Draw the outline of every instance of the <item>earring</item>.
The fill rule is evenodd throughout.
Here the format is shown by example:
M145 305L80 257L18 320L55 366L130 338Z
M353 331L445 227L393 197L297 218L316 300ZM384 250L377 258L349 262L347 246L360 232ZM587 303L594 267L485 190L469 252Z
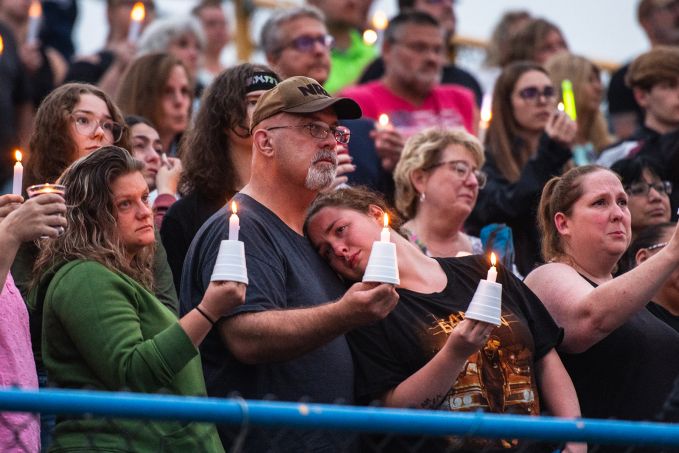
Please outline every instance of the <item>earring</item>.
M424 192L419 194L419 200L421 203L425 201L426 197L426 195Z

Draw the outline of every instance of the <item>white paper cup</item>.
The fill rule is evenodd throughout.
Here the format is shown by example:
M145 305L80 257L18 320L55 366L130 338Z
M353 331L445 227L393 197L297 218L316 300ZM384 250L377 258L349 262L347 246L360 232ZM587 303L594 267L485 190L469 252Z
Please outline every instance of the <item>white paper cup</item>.
M480 280L476 291L466 311L465 316L467 318L476 320L499 326L501 322L501 307L502 285L498 283L485 280Z
M376 241L373 244L370 256L363 278L363 282L375 282L399 285L400 281L397 263L395 243Z
M244 253L244 244L240 241L222 240L211 278L211 281L234 281L248 284L247 270Z

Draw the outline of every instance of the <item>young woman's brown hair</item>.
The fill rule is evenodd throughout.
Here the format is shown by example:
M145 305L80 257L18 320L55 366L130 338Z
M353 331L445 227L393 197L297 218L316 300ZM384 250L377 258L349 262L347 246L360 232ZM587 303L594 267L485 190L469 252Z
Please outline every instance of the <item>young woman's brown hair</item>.
M37 112L34 123L34 130L30 138L30 156L26 163L26 171L24 179L24 187L37 184L55 181L59 176L78 157L78 149L70 133L72 120L70 116L83 94L90 94L96 96L105 102L112 120L117 123L124 124L124 119L119 109L109 96L101 90L93 85L80 83L68 83L57 88L44 99ZM123 135L116 145L129 150L129 135L127 130L123 128Z
M530 71L538 71L548 75L544 68L536 63L528 61L519 61L511 64L504 69L496 82L492 101L492 120L488 129L486 141L487 148L492 152L498 168L509 182L515 182L519 177L524 166L534 152L526 142L515 152L516 139L520 136L520 127L516 120L512 105L512 94L517 82L522 75Z

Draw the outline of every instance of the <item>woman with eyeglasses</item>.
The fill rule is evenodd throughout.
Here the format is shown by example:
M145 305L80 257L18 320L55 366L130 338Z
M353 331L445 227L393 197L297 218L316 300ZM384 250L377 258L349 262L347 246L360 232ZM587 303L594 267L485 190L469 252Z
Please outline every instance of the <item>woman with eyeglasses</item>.
M538 415L545 409L555 416L578 417L580 413L574 388L555 350L561 335L560 330L537 298L505 267L498 267L498 280L502 285L502 317L500 327L465 317L465 313L481 279L486 279L489 266L488 257L434 258L424 255L419 248L393 231L389 239L395 244L400 282L396 289L400 300L394 310L380 322L351 331L347 336L356 368L355 391L357 400L363 404L378 401L385 406L464 412L484 411L494 413ZM364 275L373 243L381 235L383 214L389 210L381 196L362 188L346 188L320 194L308 209L303 232L321 256L348 282L360 281ZM509 448L522 450L526 443L515 440L479 440L451 437L427 440L422 451L504 451ZM386 451L405 451L410 444L407 438L384 439ZM452 189L452 178L444 182L446 175L440 174L441 191ZM568 452L584 451L584 445L569 445ZM398 227L399 219L390 212L391 226ZM462 155L463 145L450 145L444 149L458 148ZM473 173L467 177L477 186ZM442 168L441 172L455 171Z
M536 215L537 205L543 185L553 176L561 174L564 166L572 156L571 149L578 127L566 114L557 110L556 91L546 71L535 63L525 61L513 63L506 67L496 82L492 103L492 117L486 137L486 162L483 168L488 177L486 187L480 192L476 207L470 217L470 223L477 229L492 223L503 223L511 227L516 251L516 264L520 273L526 275L540 259L540 238L536 225Z
M639 265L647 260L668 245L676 229L676 223L672 222L653 224L641 232L634 240L629 249L630 255L634 257L635 265ZM675 331L679 332L679 270L675 270L651 299L646 308L657 317L672 327Z
M41 104L34 121L34 131L30 138L30 154L25 166L24 187L48 182L54 183L59 176L72 162L102 146L116 144L127 149L129 145L129 136L124 126L124 118L109 96L93 85L77 83L70 83L61 86L50 93Z
M129 151L130 147L129 133L124 124L124 117L109 96L93 85L77 83L70 83L57 88L47 96L36 113L34 131L30 139L30 155L25 167L24 187L36 184L54 183L64 170L77 159L89 154L100 147L114 144ZM158 239L154 269L156 281L155 288L157 297L178 313L178 301L164 249ZM31 277L38 248L32 243L23 245L18 254L12 269L15 280L23 295L27 295L27 284Z
M656 161L648 157L640 155L632 158L619 160L610 169L620 175L623 186L628 196L628 205L631 217L632 239L636 237L647 228L653 225L669 222L671 218L670 199L669 197L672 191L672 183L664 180L660 175L664 173ZM635 256L630 248L620 260L616 274L622 274L635 266Z
M565 333L558 350L576 388L584 417L650 420L659 412L679 371L679 334L644 308L679 267L679 236L675 228L666 245L635 268L617 277L612 273L631 241L631 218L628 206L628 196L617 174L601 166L587 165L573 168L560 177L554 177L546 185L539 205L539 222L543 236L542 251L546 264L537 268L526 277L525 283L539 298Z
M398 210L406 220L400 230L409 241L415 244L426 254L433 257L452 257L462 254L479 254L484 253L480 238L468 235L463 230L465 221L474 208L480 190L485 185L485 174L479 170L485 162L482 146L475 137L465 131L433 128L419 133L408 139L394 172L396 194L395 203Z
M610 169L620 175L623 186L629 198L629 207L631 218L632 235L635 237L646 228L652 225L669 222L671 217L670 202L670 196L673 188L671 183L663 178L664 172L657 162L651 158L644 156L636 156L635 158L619 160Z

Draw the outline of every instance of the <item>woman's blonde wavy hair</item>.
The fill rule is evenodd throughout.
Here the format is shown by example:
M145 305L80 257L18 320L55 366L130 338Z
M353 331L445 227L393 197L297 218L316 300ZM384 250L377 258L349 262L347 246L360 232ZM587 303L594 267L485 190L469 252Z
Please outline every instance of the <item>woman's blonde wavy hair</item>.
M485 159L483 148L478 139L464 130L458 130L435 128L430 128L416 134L409 138L406 142L399 161L394 171L394 178L396 191L395 196L395 204L398 211L408 220L416 216L419 199L419 194L412 183L411 176L414 171L427 168L438 163L444 150L450 145L460 145L470 152L473 156L479 169L483 166Z
M111 186L117 178L132 173L141 171L143 164L135 159L125 149L114 146L105 146L74 162L58 179L58 183L66 186L65 199L67 207L66 215L67 225L64 235L42 243L40 252L34 266L34 278L31 286L36 286L43 274L58 264L80 259L98 262L112 271L126 274L151 291L154 285L152 267L155 244L146 246L130 260L117 229L116 211L111 190Z

